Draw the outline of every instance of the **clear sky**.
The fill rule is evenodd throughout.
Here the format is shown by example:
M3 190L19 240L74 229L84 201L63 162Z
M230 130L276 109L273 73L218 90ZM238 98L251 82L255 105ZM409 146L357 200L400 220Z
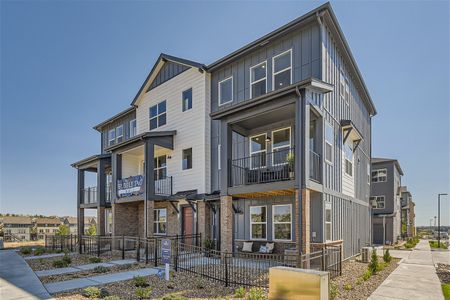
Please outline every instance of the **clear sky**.
M113 1L2 1L1 6L1 212L76 215L76 173L69 163L100 152L100 137L92 126L128 107L159 54L163 52L208 64L318 6L324 2L237 2ZM398 158L406 175L402 180L412 191L416 203L417 223L421 225L429 224L429 219L437 214L437 192L449 192L449 35L449 2L392 1L359 2L331 2L379 113L373 120L373 156ZM444 198L442 208L443 223L450 224L450 198Z

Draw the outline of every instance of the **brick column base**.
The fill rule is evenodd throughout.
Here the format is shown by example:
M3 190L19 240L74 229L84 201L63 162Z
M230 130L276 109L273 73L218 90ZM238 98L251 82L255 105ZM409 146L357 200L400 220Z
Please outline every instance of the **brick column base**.
M106 223L105 214L105 208L103 207L98 207L97 210L97 228L96 226L97 235L105 235L105 227Z
M147 210L146 221L144 217L144 219L147 227L147 237L150 237L154 235L154 210L155 202L151 200L147 200L146 202L147 204Z
M210 222L210 212L206 204L207 203L203 201L199 201L197 204L197 209L198 227L198 231L201 235L202 240L202 244L205 239L210 239L210 232L209 228Z
M220 241L220 251L232 252L233 236L233 229L232 227L233 221L232 196L221 196L220 199Z
M295 189L295 205L296 227L296 247L298 254L302 253L303 254L310 253L310 191L307 189Z

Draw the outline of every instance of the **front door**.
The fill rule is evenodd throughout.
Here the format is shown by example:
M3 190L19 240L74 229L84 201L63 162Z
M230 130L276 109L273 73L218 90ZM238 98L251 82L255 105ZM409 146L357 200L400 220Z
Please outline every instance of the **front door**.
M194 216L193 209L190 207L183 207L182 210L182 234L185 235L190 235L194 234ZM184 243L189 244L193 244L193 239L192 237L190 238L186 238L184 239Z

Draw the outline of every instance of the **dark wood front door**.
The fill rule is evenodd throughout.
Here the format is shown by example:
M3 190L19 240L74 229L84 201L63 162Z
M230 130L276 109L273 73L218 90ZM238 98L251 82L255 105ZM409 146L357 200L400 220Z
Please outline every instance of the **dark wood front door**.
M183 217L182 224L183 224L182 233L184 235L192 235L194 232L194 226L193 218L194 220L194 215L193 211L191 207L183 207L182 210L182 219ZM193 239L191 238L184 238L184 243L188 244L192 244Z

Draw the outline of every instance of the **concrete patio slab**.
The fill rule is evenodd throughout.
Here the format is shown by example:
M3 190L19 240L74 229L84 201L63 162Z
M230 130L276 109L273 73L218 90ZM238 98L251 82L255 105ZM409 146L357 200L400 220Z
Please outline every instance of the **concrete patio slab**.
M100 266L109 268L110 267L114 266L114 264L107 262L103 262L105 263L96 263L81 265L73 267L79 270L77 271L83 271L95 269L95 268Z
M137 262L134 260L128 259L130 260L118 260L100 263L95 263L75 266L71 267L63 268L58 268L40 271L35 272L38 277L41 277L57 275L67 274L80 272L94 269L99 266L102 266L108 268L119 265L132 264Z
M127 259L123 260L119 260L111 261L109 263L117 265L121 265L132 264L136 263L136 260L132 259Z
M87 278L79 278L81 279L76 279L64 281L45 284L45 288L51 293L55 293L64 291L92 286L99 285L100 283L91 280Z

